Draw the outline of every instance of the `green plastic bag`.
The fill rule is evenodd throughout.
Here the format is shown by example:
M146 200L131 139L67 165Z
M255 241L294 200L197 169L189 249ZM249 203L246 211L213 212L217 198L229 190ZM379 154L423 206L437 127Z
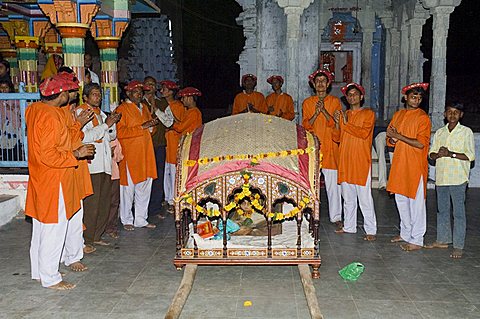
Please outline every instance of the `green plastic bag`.
M340 277L341 276L344 280L351 281L356 281L364 271L364 265L358 262L354 262L350 264L339 270Z

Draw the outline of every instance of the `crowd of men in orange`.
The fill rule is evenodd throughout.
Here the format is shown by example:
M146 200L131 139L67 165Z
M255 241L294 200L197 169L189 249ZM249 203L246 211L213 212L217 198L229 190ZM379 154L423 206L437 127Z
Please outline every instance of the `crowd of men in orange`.
M59 271L59 263L63 263L74 271L83 271L88 269L81 261L84 253L93 253L96 245L110 245L102 236L105 232L113 238L118 238L118 219L126 231L142 228L152 229L157 227L147 219L163 210L173 212L177 149L182 135L190 133L202 125L202 116L196 101L202 94L198 89L191 87L180 89L176 83L168 80L157 83L153 77L146 77L143 82L131 81L125 88L127 99L107 116L101 109L101 87L95 83L84 85L82 92L82 105L75 104L80 84L72 71L67 70L46 78L39 86L41 100L27 107L29 181L25 214L34 218L30 254L33 279L40 281L42 286L60 290L73 289L75 285L64 281ZM325 181L330 221L336 224L336 233L357 233L357 202L364 217L365 241L376 241L377 225L371 189L371 152L375 115L371 109L363 106L365 91L361 85L352 82L341 89L350 107L343 111L339 98L328 94L334 77L326 70L318 70L309 75L309 82L315 93L302 103L302 125L321 141L322 173ZM408 251L422 248L426 225L425 197L427 176L427 159L431 125L428 115L419 107L429 84L415 83L402 89L406 107L395 114L387 130L388 144L396 146L387 191L394 193L401 220L399 236L393 237L392 242L406 242L400 247ZM244 90L235 97L232 115L245 112L262 113L293 120L295 116L293 98L282 91L283 77L276 75L267 78L274 92L266 98L255 90L257 78L250 73L241 77ZM446 154L443 150L438 152L438 159Z

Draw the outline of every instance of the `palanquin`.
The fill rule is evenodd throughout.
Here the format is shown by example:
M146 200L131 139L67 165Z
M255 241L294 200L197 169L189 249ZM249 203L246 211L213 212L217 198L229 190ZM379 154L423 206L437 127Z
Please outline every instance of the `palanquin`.
M280 118L259 114L247 113L214 120L204 125L182 139L179 146L176 180L175 224L176 230L176 255L173 262L178 269L187 264L206 265L294 265L303 264L312 265L312 278L318 278L321 261L319 250L319 171L321 163L318 140L301 126ZM222 220L223 226L234 213L245 214L240 203L246 200L254 212L262 215L266 222L266 236L229 236L225 226L220 234L220 240L205 240L196 233L200 218L206 218L214 222ZM282 233L274 236L271 229L278 223L282 223Z

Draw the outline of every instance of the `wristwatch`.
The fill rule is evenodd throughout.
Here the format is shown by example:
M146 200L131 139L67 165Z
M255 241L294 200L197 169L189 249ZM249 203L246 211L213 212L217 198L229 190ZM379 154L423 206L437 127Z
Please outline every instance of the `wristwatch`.
M452 153L451 157L454 158L458 157L457 156L457 154L456 153Z

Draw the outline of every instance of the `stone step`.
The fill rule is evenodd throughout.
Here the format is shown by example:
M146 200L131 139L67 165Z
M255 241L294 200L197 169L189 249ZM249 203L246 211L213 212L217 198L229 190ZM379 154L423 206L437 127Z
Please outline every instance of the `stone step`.
M8 223L22 210L19 196L15 195L0 194L0 227Z

